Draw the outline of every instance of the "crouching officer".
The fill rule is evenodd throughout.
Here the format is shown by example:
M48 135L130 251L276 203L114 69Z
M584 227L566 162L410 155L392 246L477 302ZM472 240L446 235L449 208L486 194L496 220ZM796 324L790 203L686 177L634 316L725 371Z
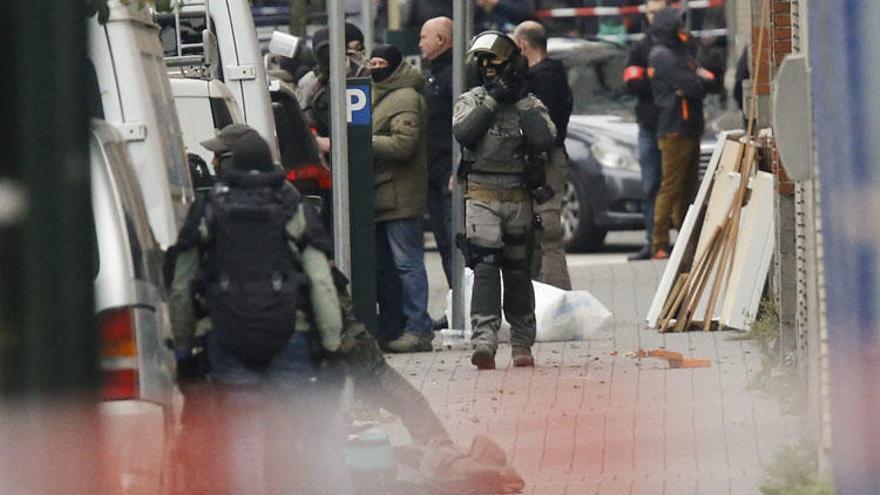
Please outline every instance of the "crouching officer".
M172 328L176 353L185 357L193 345L198 306L204 309L213 329L207 336L207 352L211 367L210 376L219 396L214 409L203 413L215 425L216 459L204 459L204 467L218 475L216 488L225 493L277 493L281 488L292 493L351 493L350 482L343 472L329 472L344 465L333 432L343 380L325 372L321 357L339 350L342 327L341 310L327 256L328 242L316 212L303 202L297 190L286 182L284 173L273 164L269 146L254 130L237 137L231 149L232 159L223 172L223 180L193 205L178 239L178 251L171 291ZM295 465L279 464L283 459L296 459Z
M534 366L531 352L536 330L531 262L536 248L535 219L532 207L533 193L542 194L546 189L530 180L536 176L530 169L535 162L528 157L550 150L553 145L556 131L545 106L535 97L526 92L524 79L527 63L512 39L498 31L486 31L475 37L468 53L477 63L482 84L461 95L454 108L453 135L464 148L457 175L466 181L466 242L459 238L467 264L475 271L471 307L474 350L471 362L480 369L493 369L501 318L502 296L500 270L503 274L505 315L511 326L512 359L514 366Z

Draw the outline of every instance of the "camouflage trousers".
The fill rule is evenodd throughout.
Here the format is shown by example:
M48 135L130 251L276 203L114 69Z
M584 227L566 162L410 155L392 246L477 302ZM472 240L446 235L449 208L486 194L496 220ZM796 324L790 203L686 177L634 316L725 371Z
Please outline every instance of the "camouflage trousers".
M511 327L511 345L521 347L531 347L535 342L536 324L534 309L534 292L531 280L531 260L535 243L531 200L526 196L518 200L499 201L472 194L469 188L466 204L466 231L469 244L478 254L479 261L474 264L474 280L471 303L472 341L475 345L484 344L496 350L498 342L497 334L501 324L501 312L503 307L505 316ZM504 289L502 298L502 272Z

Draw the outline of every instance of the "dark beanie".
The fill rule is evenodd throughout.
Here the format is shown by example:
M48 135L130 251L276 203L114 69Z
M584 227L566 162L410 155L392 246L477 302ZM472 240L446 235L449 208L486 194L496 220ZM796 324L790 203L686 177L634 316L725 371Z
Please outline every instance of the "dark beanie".
M360 41L363 45L364 41L364 36L361 30L355 25L346 21L344 35L346 44L352 41Z
M231 167L233 170L245 172L251 171L266 172L277 171L273 161L270 148L268 144L256 131L244 133L232 146L232 160Z
M370 58L381 58L389 62L388 68L376 69L372 69L371 74L373 81L380 82L388 78L399 66L403 60L401 52L394 46L386 44L381 44L374 47Z
M330 35L328 27L322 27L312 35L312 50L315 52L322 46L330 43L329 37ZM350 23L346 23L344 36L346 44L356 40L362 43L364 42L364 35L358 27Z
M325 27L322 27L313 34L311 42L313 52L317 53L318 49L329 43L329 28Z

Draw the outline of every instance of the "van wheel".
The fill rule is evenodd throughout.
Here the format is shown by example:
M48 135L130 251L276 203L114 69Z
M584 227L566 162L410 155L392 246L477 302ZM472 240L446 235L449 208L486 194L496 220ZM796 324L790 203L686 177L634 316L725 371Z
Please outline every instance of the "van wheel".
M596 224L594 210L588 199L584 186L569 174L565 183L561 209L561 222L563 227L565 248L568 252L577 253L593 251L597 251L603 246L607 230L599 228Z

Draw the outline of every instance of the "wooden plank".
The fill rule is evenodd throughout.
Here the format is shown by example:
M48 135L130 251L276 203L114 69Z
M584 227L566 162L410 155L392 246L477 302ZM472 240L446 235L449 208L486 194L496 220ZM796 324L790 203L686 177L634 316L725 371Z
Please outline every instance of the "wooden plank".
M711 234L717 228L721 228L733 210L733 203L739 194L741 179L741 175L734 171L723 172L719 169L710 197L700 236L700 240L696 250L695 259L700 258L708 246ZM693 312L694 318L698 318L711 321L715 315L708 312L709 297L703 297L701 290ZM720 166L731 169L737 168L729 158L732 153L725 153L722 158ZM709 279L706 283L714 287L714 283L718 270L711 270L708 275ZM740 146L726 148L733 151L733 161L737 160Z
M772 174L759 172L753 180L752 191L749 204L744 208L736 254L728 285L726 297L722 301L721 322L725 327L748 331L755 318L769 270L775 243L775 217L766 213L773 211L773 193L774 179Z
M721 287L733 267L742 209L748 190L749 179L756 165L757 150L753 143L749 143L744 149L745 156L743 160L741 173L744 179L741 183L739 192L733 203L733 211L730 218L729 226L731 230L725 244L717 277L713 285L706 313L713 313L720 293ZM703 330L708 330L710 325L706 325Z
M665 304L674 283L679 273L686 270L681 267L683 257L693 233L699 216L707 199L723 150L732 142L734 147L738 146L735 140L742 135L741 131L726 131L719 134L717 144L706 170L694 201L689 207L681 227L674 247L665 268L651 305L646 316L646 325L651 328L657 328L661 311Z
M694 315L698 301L715 266L715 262L720 251L720 246L724 242L727 228L723 229L717 228L713 233L711 242L705 253L704 257L699 260L696 275L692 280L693 284L690 288L686 299L683 303L677 321L676 331L682 331L688 328Z
M669 320L675 312L677 306L680 302L684 288L690 275L689 273L681 273L677 279L674 287L665 305L661 314L661 319L658 327L663 331L668 327Z
M725 220L732 211L732 204L739 191L741 178L739 173L731 171L716 175L715 183L712 189L697 246L694 259L699 259L707 247L715 228L721 227Z

